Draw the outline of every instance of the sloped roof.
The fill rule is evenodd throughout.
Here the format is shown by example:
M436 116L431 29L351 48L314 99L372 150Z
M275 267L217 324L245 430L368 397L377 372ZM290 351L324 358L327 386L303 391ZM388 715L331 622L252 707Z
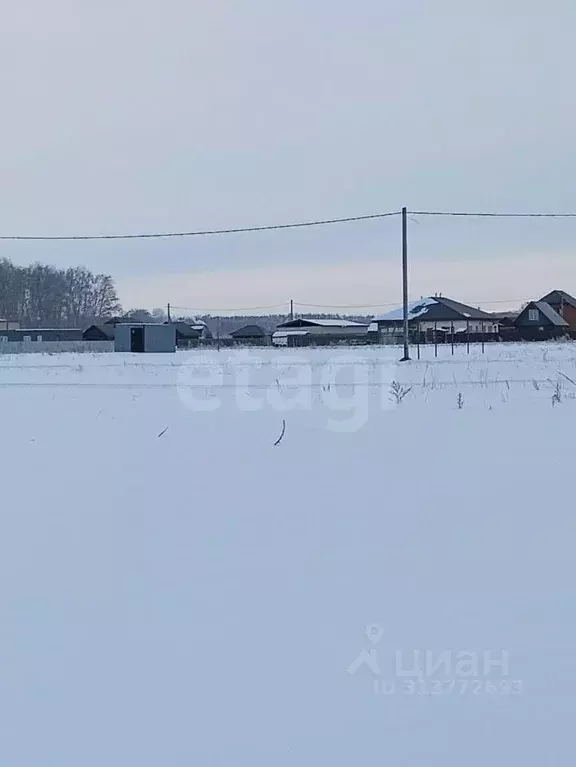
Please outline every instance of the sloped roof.
M278 338L282 338L292 336L301 336L308 335L309 331L305 329L290 329L292 330L280 331L275 331L272 336L274 339Z
M147 324L141 321L132 319L129 317L123 316L125 317L114 317L107 320L103 323L107 325L128 324L134 325L143 324Z
M418 318L427 312L430 306L437 303L437 298L425 298L418 301L414 301L408 304L408 316L410 320ZM404 316L403 313L403 307L391 311L374 317L374 321L402 321Z
M574 308L576 308L576 298L575 298L566 292L561 290L554 290L542 298L536 303L545 302L554 305L563 303L569 305Z
M519 319L531 309L537 308L541 314L545 316L551 324L556 327L569 327L568 322L561 317L547 302L541 301L530 302L521 313L518 318Z
M106 338L110 340L114 340L115 335L114 326L110 324L106 324L100 325L93 324L84 331L83 336L93 329L100 331Z
M472 307L448 298L440 297L437 300L446 307L452 309L460 314L467 319L481 319L494 320L490 313L483 311L476 307Z
M185 322L175 322L173 323L163 323L166 324L173 324L177 335L183 338L198 339L201 333L201 331L193 327Z
M412 302L408 306L408 316L409 322L418 319L429 321L450 321L474 319L482 319L494 322L495 318L490 314L477 308L466 305L448 298L435 296L425 298ZM403 306L390 312L374 317L376 322L401 322L403 318Z
M299 318L281 323L276 327L281 328L314 327L356 327L360 328L367 327L367 323L360 323L355 321L340 319L327 319L305 318Z
M258 325L254 324L249 324L239 328L235 330L231 331L230 336L235 337L265 337L267 334L265 330Z

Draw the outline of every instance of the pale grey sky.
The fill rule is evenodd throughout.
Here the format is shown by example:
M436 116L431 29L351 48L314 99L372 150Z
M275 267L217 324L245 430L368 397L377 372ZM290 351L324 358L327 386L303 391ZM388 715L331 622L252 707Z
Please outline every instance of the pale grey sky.
M3 109L0 124L0 234L47 235L217 228L369 213L398 209L575 210L576 155L573 149L576 4L568 0L483 0L414 0L402 3L379 0L292 0L281 4L265 0L117 0L88 4L70 0L25 0L4 5L0 34L0 79ZM173 304L200 309L247 307L298 301L323 304L380 304L399 300L399 220L393 219L326 228L206 239L68 243L0 243L0 254L21 263L42 259L62 266L79 263L114 274L125 306ZM459 299L480 302L535 297L557 286L576 293L576 221L474 221L420 219L410 223L413 296L439 291Z

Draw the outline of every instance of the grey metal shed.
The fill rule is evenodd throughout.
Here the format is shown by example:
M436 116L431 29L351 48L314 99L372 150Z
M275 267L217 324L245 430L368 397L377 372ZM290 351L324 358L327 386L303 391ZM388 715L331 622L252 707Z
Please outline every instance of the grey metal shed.
M171 324L159 324L128 323L115 325L115 352L173 353L176 349L176 335L175 326Z

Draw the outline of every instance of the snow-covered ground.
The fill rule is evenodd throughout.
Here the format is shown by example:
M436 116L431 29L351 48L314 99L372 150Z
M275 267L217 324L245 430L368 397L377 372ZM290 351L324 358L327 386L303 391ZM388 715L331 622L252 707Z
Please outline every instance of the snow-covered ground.
M202 351L173 355L36 355L0 357L2 488L0 498L0 763L9 767L191 767L309 767L375 764L445 766L572 764L572 725L576 711L574 428L576 424L576 344L534 344L465 349L422 349L422 360L398 365L398 349Z

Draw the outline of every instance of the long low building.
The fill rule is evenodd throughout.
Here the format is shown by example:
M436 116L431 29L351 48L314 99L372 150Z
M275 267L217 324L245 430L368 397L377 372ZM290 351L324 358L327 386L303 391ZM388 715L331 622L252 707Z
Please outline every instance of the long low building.
M368 324L342 319L317 319L299 318L279 324L272 336L272 342L274 346L285 347L297 347L317 345L323 346L334 344L361 344L369 342L368 331Z
M474 335L491 336L496 337L499 331L499 322L494 316L475 307L469 306L445 297L435 296L425 298L409 303L408 308L408 321L411 332L426 335L436 334L467 333ZM375 317L370 327L370 331L378 333L381 341L392 340L403 333L403 320L404 316L403 307L394 310Z
M6 329L0 330L0 342L14 342L27 343L56 342L83 341L83 333L81 329L67 328L21 328L19 329Z

